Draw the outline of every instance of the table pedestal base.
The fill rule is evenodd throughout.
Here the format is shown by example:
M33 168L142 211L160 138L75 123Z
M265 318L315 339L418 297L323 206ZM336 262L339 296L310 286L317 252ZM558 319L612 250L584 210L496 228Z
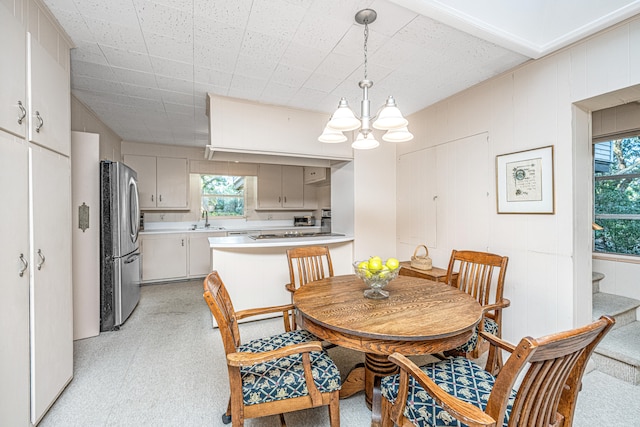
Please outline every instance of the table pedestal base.
M381 426L381 400L380 383L382 378L386 376L398 373L398 367L388 360L388 355L382 355L370 353L365 353L365 365L358 364L348 375L343 384L340 393L340 399L349 397L363 390L365 391L365 401L367 406L372 412L371 426Z

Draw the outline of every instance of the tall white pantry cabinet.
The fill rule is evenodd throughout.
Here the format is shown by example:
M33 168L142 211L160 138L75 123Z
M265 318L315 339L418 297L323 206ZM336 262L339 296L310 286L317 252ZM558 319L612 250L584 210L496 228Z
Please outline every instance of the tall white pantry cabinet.
M73 334L71 248L71 203L69 42L39 0L0 0L0 58L0 198L3 208L0 214L0 278L0 420L2 426L25 426L36 425L72 378L73 372Z

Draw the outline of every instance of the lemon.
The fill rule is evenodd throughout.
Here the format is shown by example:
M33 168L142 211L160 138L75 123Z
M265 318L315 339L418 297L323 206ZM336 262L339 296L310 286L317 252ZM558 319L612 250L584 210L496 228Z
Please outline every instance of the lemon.
M377 272L381 270L383 266L382 260L379 256L374 256L369 259L368 264L368 270L374 273Z
M394 258L388 258L386 261L385 265L391 270L394 270L398 268L400 263L398 259Z

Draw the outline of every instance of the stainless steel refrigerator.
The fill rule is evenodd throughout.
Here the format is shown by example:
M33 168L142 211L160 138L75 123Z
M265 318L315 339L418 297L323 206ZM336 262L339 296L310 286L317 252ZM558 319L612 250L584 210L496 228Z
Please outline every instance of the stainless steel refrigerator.
M100 294L101 306L100 331L117 330L125 322L139 302L141 275L141 258L138 238L140 211L138 195L137 175L135 171L121 162L100 161L101 198L101 231L100 235L101 289Z

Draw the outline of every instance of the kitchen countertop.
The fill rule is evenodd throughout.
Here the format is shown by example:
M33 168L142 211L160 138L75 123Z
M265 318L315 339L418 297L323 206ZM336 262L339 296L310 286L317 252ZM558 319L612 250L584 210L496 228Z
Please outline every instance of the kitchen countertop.
M177 228L173 227L169 228L154 228L142 230L139 233L143 235L152 234L192 233L196 233L227 232L257 232L254 234L260 234L261 232L274 230L317 231L321 230L319 226L304 227L286 226L264 226L258 225L256 226L228 226L220 227L214 226L207 228L201 227L193 228L188 226Z
M353 236L312 236L285 238L267 239L261 239L255 240L243 235L244 236L212 237L209 238L210 247L214 249L252 248L262 248L298 246L339 243L353 241Z

